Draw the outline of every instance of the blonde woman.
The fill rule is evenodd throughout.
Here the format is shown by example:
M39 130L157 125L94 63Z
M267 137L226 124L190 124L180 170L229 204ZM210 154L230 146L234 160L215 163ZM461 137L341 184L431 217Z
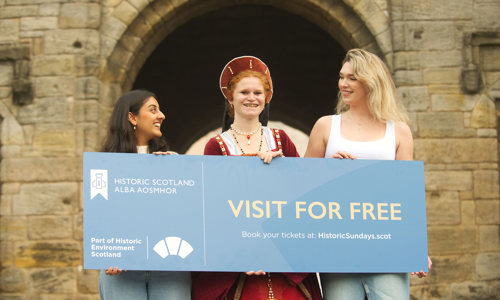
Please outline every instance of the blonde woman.
M340 71L338 84L339 90L337 110L338 115L324 116L317 121L312 130L305 156L346 159L413 160L413 140L411 131L407 123L408 117L397 97L395 86L388 69L381 59L369 52L361 49L352 49L347 53ZM388 299L409 299L409 273L379 274L366 273L358 274L351 273L347 274L329 273L320 275L325 299L357 299L362 300L366 297L371 300ZM428 275L424 272L411 273L422 277ZM429 258L429 269L432 264Z

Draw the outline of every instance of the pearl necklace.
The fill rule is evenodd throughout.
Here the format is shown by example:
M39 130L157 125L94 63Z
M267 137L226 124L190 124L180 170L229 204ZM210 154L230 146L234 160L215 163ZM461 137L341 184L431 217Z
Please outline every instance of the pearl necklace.
M237 138L236 135L235 136L233 132L233 136L235 141L241 152L242 157L243 156L247 155L244 151L240 144L239 143ZM262 127L259 129L261 129L260 142L259 146L258 151L257 153L261 152L263 140L263 131L264 131Z
M247 145L250 145L250 139L252 135L253 135L260 130L262 126L260 122L259 121L259 126L253 131L249 132L245 132L241 131L235 127L231 124L230 128L235 132L240 135L242 135L246 136L247 140Z

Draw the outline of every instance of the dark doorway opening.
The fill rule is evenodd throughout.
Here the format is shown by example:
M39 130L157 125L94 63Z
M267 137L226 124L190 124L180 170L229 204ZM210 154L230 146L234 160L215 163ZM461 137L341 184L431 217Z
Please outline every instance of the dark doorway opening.
M253 55L263 60L269 67L274 85L274 94L271 102L270 119L283 122L308 134L316 119L320 116L333 113L337 96L337 77L345 51L334 39L319 27L301 17L273 7L257 5L242 5L229 7L200 16L182 25L164 39L150 56L140 71L134 84L134 88L146 88L156 93L161 106L166 113L166 118L164 131L172 150L184 153L190 145L208 132L220 126L222 122L224 99L218 87L218 83L221 70L230 59L243 55Z

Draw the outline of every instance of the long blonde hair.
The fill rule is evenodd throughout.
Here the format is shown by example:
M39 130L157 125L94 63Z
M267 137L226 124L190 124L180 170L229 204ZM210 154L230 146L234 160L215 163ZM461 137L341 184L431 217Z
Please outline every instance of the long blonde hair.
M368 91L368 107L373 117L380 121L402 121L408 123L409 119L407 113L397 95L395 85L388 69L384 62L376 55L365 50L356 48L348 51L342 63L343 66L347 61L351 64L355 78L364 84ZM341 93L339 91L337 107L337 113L347 112L350 107L344 101Z

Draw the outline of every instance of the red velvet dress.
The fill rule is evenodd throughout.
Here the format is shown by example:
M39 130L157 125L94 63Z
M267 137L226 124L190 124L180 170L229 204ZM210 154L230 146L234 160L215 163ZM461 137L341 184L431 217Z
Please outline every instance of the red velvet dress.
M221 300L225 299L254 300L259 300L268 299L269 294L268 281L268 276L248 276L244 273L232 272L192 272L192 300ZM271 273L271 281L274 298L278 300L300 300L305 299L320 300L321 296L316 274L312 273ZM281 149L285 157L300 157L295 146L291 140L283 130L267 129L266 127L267 137L272 136L272 140L267 139L272 152ZM204 153L206 155L235 155L236 151L231 152L234 147L228 139L218 135L207 142Z

